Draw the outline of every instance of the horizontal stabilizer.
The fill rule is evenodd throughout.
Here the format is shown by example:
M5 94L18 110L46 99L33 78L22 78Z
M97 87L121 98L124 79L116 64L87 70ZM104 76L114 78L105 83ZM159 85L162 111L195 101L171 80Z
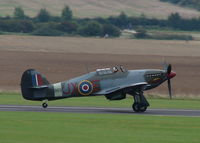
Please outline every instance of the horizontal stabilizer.
M43 85L41 86L37 86L29 87L32 89L43 89L49 87L47 85Z

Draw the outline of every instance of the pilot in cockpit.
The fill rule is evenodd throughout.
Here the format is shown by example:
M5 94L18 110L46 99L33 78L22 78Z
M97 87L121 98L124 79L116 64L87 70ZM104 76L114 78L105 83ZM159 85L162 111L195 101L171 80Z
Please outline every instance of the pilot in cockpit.
M118 72L118 68L117 67L113 67L113 73L114 73Z

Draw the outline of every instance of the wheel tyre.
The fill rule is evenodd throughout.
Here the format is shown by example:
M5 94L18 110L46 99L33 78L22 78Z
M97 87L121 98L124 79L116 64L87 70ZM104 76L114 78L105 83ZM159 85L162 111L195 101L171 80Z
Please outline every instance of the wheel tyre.
M140 106L140 112L145 112L147 108L146 106L142 106L141 108Z
M43 108L47 108L48 106L48 104L46 103L44 103L42 104Z
M139 104L135 103L132 105L133 110L136 112L140 112L140 109Z

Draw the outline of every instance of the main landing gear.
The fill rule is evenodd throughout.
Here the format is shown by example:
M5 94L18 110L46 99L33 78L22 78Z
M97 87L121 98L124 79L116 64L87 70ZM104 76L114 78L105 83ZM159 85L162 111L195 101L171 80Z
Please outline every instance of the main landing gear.
M136 112L145 112L147 108L147 106L144 106L138 103L134 103L132 106L133 110Z
M147 108L149 105L149 104L145 97L144 96L142 91L134 91L132 94L134 98L134 102L132 106L133 110L136 112L145 112Z
M44 103L42 105L43 108L47 108L48 106L47 101L49 100L44 101Z

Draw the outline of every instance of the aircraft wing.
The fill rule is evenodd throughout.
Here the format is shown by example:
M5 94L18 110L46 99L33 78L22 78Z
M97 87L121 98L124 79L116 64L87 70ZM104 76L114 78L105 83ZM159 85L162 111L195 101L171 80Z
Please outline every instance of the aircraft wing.
M132 84L122 86L118 86L113 88L109 88L104 90L98 91L100 92L95 93L95 95L104 95L109 94L116 91L126 88L130 88L129 87L131 88L137 86L144 86L148 84L147 82L142 82L138 83Z

